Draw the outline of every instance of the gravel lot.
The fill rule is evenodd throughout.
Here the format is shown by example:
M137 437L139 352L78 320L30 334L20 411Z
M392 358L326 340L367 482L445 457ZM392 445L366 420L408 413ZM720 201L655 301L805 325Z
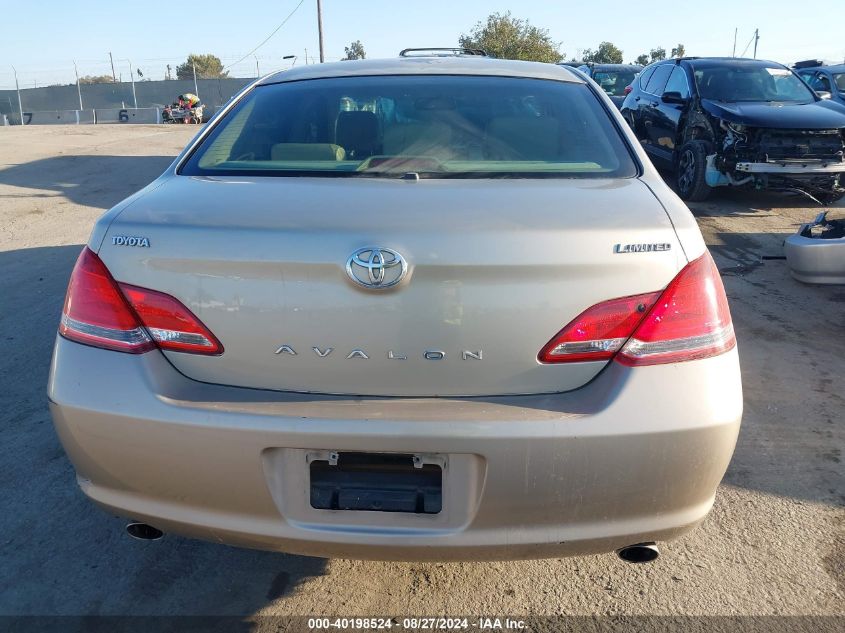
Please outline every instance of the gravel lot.
M781 257L783 238L818 212L796 197L720 192L693 209L724 276L740 345L746 406L740 442L714 509L702 527L681 540L662 545L662 558L648 566L628 566L612 555L572 559L473 564L406 564L317 559L236 549L168 536L157 543L140 543L124 536L124 521L101 513L84 499L52 427L44 397L50 354L69 272L96 216L158 175L197 129L188 126L0 127L0 492L0 615L113 615L202 614L246 616L298 614L381 615L462 614L535 615L544 614L845 615L845 390L845 287L808 287L792 280ZM815 621L814 627L841 630L842 618Z

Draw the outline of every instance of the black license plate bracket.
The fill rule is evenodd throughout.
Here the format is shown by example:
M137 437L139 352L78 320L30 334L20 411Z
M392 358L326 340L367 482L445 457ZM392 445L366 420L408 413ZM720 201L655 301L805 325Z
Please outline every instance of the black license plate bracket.
M394 512L420 514L439 514L442 509L443 470L445 459L435 456L411 454L350 452L330 451L332 452L310 454L308 459L310 484L310 504L312 508L326 510Z

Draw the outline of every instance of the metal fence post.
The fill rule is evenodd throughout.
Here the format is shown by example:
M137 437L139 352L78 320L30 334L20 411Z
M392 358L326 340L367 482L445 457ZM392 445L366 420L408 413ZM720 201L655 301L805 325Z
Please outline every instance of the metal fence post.
M19 85L16 70L14 66L12 66L15 78L17 96L18 100L19 108L20 121L20 125L24 126L24 120L23 113L22 104Z
M134 73L130 59L125 60L129 63L130 71L130 77L132 89L134 108L136 109L138 108L137 101L134 78Z
M83 108L83 103L81 93L81 89L77 66L77 65L74 59L74 69L75 73L78 92L79 102L79 109L82 110Z

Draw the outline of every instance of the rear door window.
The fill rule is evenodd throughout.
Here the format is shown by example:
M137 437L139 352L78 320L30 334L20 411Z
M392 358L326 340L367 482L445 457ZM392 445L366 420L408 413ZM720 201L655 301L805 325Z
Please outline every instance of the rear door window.
M670 76L661 94L668 92L678 92L683 98L687 98L690 96L690 92L686 75L684 70L677 65L672 71Z
M651 94L658 95L662 94L664 85L665 85L674 66L667 64L657 66L655 71L649 80L647 85L645 91Z

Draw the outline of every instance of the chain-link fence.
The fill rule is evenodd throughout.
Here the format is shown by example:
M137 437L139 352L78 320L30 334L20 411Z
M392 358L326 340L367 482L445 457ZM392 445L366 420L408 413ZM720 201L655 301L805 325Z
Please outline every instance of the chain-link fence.
M240 57L222 58L224 77L206 79L198 69L195 81L192 66L186 74L186 57L133 60L107 56L101 60L79 60L50 69L16 69L10 66L0 70L0 124L20 124L22 112L24 124L47 123L80 123L103 122L114 118L112 112L97 118L95 110L150 110L150 112L121 115L131 121L156 122L154 111L172 103L178 95L188 92L196 93L206 106L206 115L210 115L252 79L268 73L316 61L309 50L298 55L274 56L251 55L244 59ZM183 64L183 73L176 71Z

